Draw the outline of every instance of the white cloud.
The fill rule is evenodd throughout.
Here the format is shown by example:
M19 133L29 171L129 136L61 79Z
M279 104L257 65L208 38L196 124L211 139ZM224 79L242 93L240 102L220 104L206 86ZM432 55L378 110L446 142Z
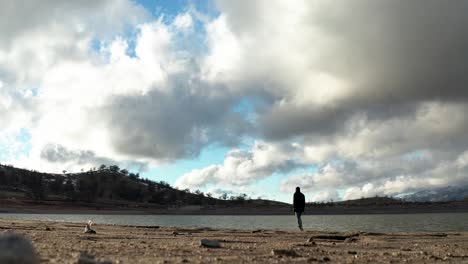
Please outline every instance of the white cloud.
M236 37L230 30L227 24L225 16L221 16L208 24L206 28L208 40L208 45L210 52L206 58L204 58L203 69L204 70L203 74L205 79L210 80L234 81L238 78L237 74L240 61L244 55Z
M173 22L174 26L179 30L183 31L184 32L191 30L193 26L193 22L194 23L191 15L189 14L191 13L185 13L177 15Z
M323 190L316 193L312 196L310 200L306 197L307 201L314 202L325 202L336 201L340 199L340 197L337 191L335 190Z
M251 184L270 175L275 172L287 172L305 165L300 162L299 158L300 150L293 144L281 145L283 144L273 144L262 142L256 142L251 150L233 150L228 153L225 158L223 164L217 165L212 165L199 170L194 170L182 176L177 180L176 185L181 188L188 188L203 187L210 183L214 183L230 185L242 185Z

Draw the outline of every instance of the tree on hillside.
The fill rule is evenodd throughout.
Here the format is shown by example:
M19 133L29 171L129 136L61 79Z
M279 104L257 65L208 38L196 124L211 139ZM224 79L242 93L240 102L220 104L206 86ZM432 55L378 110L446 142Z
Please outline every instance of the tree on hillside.
M140 201L142 198L142 189L140 183L134 181L126 177L121 177L117 184L114 187L114 193L115 193L120 197L127 200L136 201Z
M170 184L164 181L160 181L159 184L161 186L165 188L171 188Z
M0 185L7 185L9 184L6 174L4 170L0 170Z
M129 175L128 175L132 180L137 181L138 181L139 177L139 176L138 172L137 174L133 173L129 173Z
M228 199L228 194L227 193L223 193L219 198L219 199L226 200Z
M76 195L75 188L71 179L67 179L64 186L63 187L63 191L66 197L69 199L74 201L76 199Z
M155 191L155 183L151 181L150 180L147 184L147 189L150 194L154 193Z
M55 194L59 194L62 192L63 184L63 183L65 179L63 176L57 176L52 180L50 181L49 186L50 191Z
M97 180L95 177L86 175L81 175L78 179L77 183L77 187L79 199L85 201L89 202L93 202L97 200L98 194L98 190L99 188Z
M110 167L109 165L109 170L113 172L119 172L120 170L119 166L117 165L111 165Z

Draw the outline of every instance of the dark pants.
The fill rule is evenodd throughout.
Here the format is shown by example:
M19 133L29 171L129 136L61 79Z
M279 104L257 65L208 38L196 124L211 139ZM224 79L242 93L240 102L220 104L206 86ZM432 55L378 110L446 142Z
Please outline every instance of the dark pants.
M303 212L296 212L297 222L298 222L298 226L302 231L302 221L301 216Z

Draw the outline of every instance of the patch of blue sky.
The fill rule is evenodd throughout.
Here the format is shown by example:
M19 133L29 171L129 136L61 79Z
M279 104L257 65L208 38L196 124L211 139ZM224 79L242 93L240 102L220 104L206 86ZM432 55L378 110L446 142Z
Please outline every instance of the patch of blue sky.
M165 14L166 16L173 17L177 16L178 14L195 8L196 11L202 14L209 16L215 16L220 15L216 8L215 3L211 0L198 1L194 0L136 0L135 2L144 7L151 15L158 18L161 14Z
M425 151L421 150L417 150L405 154L404 156L403 154L403 159L408 160L414 160L423 159L425 155Z
M182 10L186 9L190 2L191 1L185 0L137 0L135 2L144 7L151 15L155 17L159 17L162 14L166 14L174 16L181 12L181 10Z
M255 121L251 119L253 119L253 115L255 112L255 98L253 97L244 97L235 105L234 106L232 110L234 112L241 113L246 119L250 121Z
M30 90L33 97L37 97L39 92L39 88L37 87L32 87Z
M345 193L346 192L346 188L337 188L336 190L338 194L339 198L338 201L342 201Z
M177 179L184 174L190 172L195 169L201 169L214 164L222 164L227 153L230 149L226 147L216 146L218 145L214 145L204 148L198 157L193 159L185 159L170 163L162 165L158 167L152 167L142 174L143 177L148 178L155 181L163 181L167 182L172 185L174 185Z
M22 156L27 156L30 152L32 147L30 142L31 136L27 129L23 128L10 138L4 141L0 141L0 161L5 160L17 159Z
M193 29L186 32L176 32L174 41L171 49L180 51L181 54L189 59L196 59L208 51L206 44L205 20L211 20L219 15L212 1L170 0L172 1L154 0L140 0L135 2L145 8L151 16L144 22L150 22L158 20L167 25L171 24L178 15L185 13L191 14L193 23ZM115 38L119 37L125 40L128 46L126 53L129 57L136 57L135 49L136 45L136 41L140 32L138 27L125 28L123 32L116 32L103 39L102 36L96 36L91 42L90 46L91 50L98 53Z

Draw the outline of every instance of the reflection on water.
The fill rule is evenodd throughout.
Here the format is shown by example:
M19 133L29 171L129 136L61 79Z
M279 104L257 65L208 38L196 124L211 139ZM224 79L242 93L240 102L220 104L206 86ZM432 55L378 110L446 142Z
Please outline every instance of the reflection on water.
M89 220L99 224L142 225L177 226L185 226L219 228L236 229L279 229L286 230L297 229L296 223L296 219L294 215L268 216L247 216L191 215L86 215L64 214L0 214L0 218L9 219L37 220L46 221L73 222L85 222ZM405 214L371 215L309 215L303 216L304 229L327 231L356 231L379 232L402 232L447 231L468 231L468 213L445 213L441 214Z

